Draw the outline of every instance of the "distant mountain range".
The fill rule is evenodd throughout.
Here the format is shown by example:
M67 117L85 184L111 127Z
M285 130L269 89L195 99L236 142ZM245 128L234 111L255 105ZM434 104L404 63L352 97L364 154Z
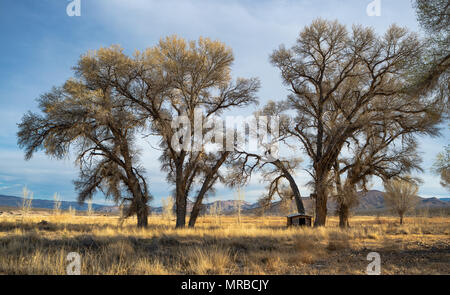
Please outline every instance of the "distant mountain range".
M356 214L375 214L385 212L386 208L383 195L383 192L376 190L371 190L366 193L360 192L359 204L351 210ZM435 197L431 198L424 198L420 197L420 201L417 207L419 209L423 209L427 208L432 209L440 209L438 208L450 209L450 198L443 199L439 199ZM285 213L281 207L281 202L273 202L270 207L264 210L264 214L269 215L285 215ZM308 214L312 215L314 203L312 199L308 197L302 198L307 215ZM336 212L337 204L331 197L327 203L327 209L330 214ZM293 200L291 207L295 208L295 204ZM250 213L257 213L259 208Z
M259 214L262 210L259 203L251 203L244 201L231 200L221 201L222 200L204 204L202 212L208 214L214 211L220 210L221 214L229 215L237 212L239 203L241 204L241 210L242 214L247 215ZM360 197L359 205L352 211L357 214L384 212L386 210L383 196L383 192L376 190L371 190ZM450 208L450 198L421 198L418 208ZM0 207L20 207L23 198L11 196L0 195ZM286 215L286 210L284 205L283 207L280 201L272 202L270 207L264 209L264 214L269 215ZM69 201L61 201L61 210L67 210L71 207L78 211L86 211L88 206L77 202ZM34 199L32 203L33 208L48 209L53 209L55 201L51 200ZM119 211L117 206L112 206L97 204L93 204L93 209L98 212L107 212L116 213ZM302 198L307 214L312 214L313 210L313 200L308 197ZM330 198L328 202L328 211L331 213L336 211L337 204ZM163 207L152 207L151 210L153 214L159 214L163 212ZM189 213L191 211L194 203L188 200L187 208ZM295 204L293 200L291 206L291 211L295 211Z
M214 211L216 212L220 211L224 215L236 213L238 210L238 205L241 204L241 212L244 214L254 209L259 208L259 203L250 203L245 201L229 200L224 201L220 200L212 202L203 204L203 208L201 212L204 214L209 214ZM163 212L163 207L153 207L151 212L159 214ZM187 205L187 211L190 213L195 203L188 200Z
M23 199L20 197L0 195L0 207L21 207ZM88 207L87 203L81 204L77 202L69 201L61 201L61 210L67 210L71 207L78 211L87 211ZM38 209L36 208L43 209L54 209L54 200L32 199L32 207ZM93 210L101 212L112 212L118 209L114 206L109 206L97 204L92 204Z

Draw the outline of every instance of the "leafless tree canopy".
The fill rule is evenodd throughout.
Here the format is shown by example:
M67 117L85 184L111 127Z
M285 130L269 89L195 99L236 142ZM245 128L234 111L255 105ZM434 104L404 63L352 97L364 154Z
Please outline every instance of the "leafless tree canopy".
M437 125L448 117L449 69L449 3L441 0L425 1L416 0L415 5L420 23L430 35L425 41L406 29L393 25L380 37L373 30L355 24L350 30L338 22L318 19L301 31L292 49L282 45L270 55L271 63L280 71L283 82L290 92L285 101L270 102L254 114L257 122L260 116L278 116L279 121L276 133L269 121L264 124L273 142L269 143L258 142L264 149L262 153L252 152L235 144L230 151L226 137L215 137L217 129L225 131L227 126L214 126L213 120L226 111L255 104L260 84L258 78L231 78L231 66L234 59L231 49L221 42L204 38L191 42L175 36L164 38L155 46L128 57L118 45L83 54L75 68L75 78L69 79L62 87L54 88L39 99L41 114L28 112L19 124L18 145L25 149L27 159L41 149L53 158L64 158L73 150L80 169L79 178L74 182L81 202L91 198L99 190L127 208L126 215L138 214L138 226L147 226L148 202L151 198L135 142L137 135L156 137L159 141L161 169L174 187L177 227L185 227L188 198L194 198L194 205L188 225L194 227L205 197L214 192L214 186L220 181L234 187L247 183L254 172L259 171L268 185L263 200L270 203L277 194L281 199L295 198L298 212L305 213L299 189L294 177L302 160L289 152L273 158L275 142L296 151L298 143L309 158L317 226L326 225L328 195L334 196L338 202L341 226L347 226L350 207L357 205L357 189L364 189L371 176L379 177L392 189L389 179L405 179L405 175L414 170L420 170L415 136L419 134L435 136L439 134ZM208 124L200 126L200 134L186 132L186 124L195 129L199 119ZM448 184L446 164L440 163L437 171ZM211 150L206 145L209 138L220 147ZM181 117L185 121L179 125L175 124Z
M367 126L361 133L357 140L350 142L348 150L351 156L345 156L341 155L338 159L333 169L335 192L334 196L338 204L338 211L341 227L348 227L349 210L358 204L358 190L367 191L367 184L371 177L375 176L383 180L394 178L402 178L413 170L422 171L420 166L421 160L417 152L417 144L415 138L406 130L392 128L388 121L381 126ZM345 181L340 180L342 175L345 175Z
M314 185L316 196L316 216L315 225L324 225L326 221L329 174L346 141L356 138L367 126L378 126L388 122L392 128L410 132L436 135L438 130L433 126L441 119L432 102L421 96L409 95L405 90L409 82L410 66L419 60L424 46L417 36L395 25L391 26L383 36L377 36L372 29L354 25L350 32L336 21L326 21L319 18L301 31L296 45L289 49L282 46L271 55L272 64L280 70L284 82L291 92L287 99L291 108L298 113L289 131L300 143L312 162Z
M418 191L418 187L414 182L405 180L393 179L385 182L385 191L384 198L387 205L399 215L400 219L400 224L403 224L403 220L405 213L415 208L418 202L417 191Z
M434 33L442 31L450 31L450 3L445 0L416 0L415 5L419 22L429 33Z
M421 26L425 31L427 36L426 43L427 48L422 55L421 60L412 67L413 82L408 89L412 93L419 95L432 95L441 98L442 106L443 109L448 119L449 111L449 104L448 100L450 85L450 26L450 9L449 2L445 0L416 0L414 4L419 22Z
M204 148L203 143L185 135L179 128L173 128L172 121L179 116L186 116L191 126L195 127L194 116L196 110L200 110L204 121L230 108L247 106L258 101L255 95L259 87L259 82L256 78L231 80L230 67L233 61L232 50L220 42L205 38L188 42L181 38L173 36L161 40L158 45L141 52L136 52L133 58L127 56L118 48L105 49L105 55L96 54L85 56L80 63L80 70L91 74L92 79L109 85L140 113L149 125L151 135L157 136L160 140L162 170L166 172L168 181L175 185L175 193L177 220L177 227L184 227L185 223L187 200L196 182L201 184L192 213L190 225L194 226L196 217L200 211L204 195L211 191L214 184L219 177L218 171L229 155L229 151L208 152ZM184 146L188 144L200 144L200 149L189 149ZM183 147L180 151L173 145L179 144ZM203 130L205 136L211 129Z
M434 172L440 176L441 180L440 182L442 186L450 190L450 145L447 145L444 151L438 154L437 158L433 166L433 168Z
M135 133L143 127L143 121L126 103L118 93L107 84L91 80L89 76L80 71L77 79L70 79L61 88L55 88L50 92L41 96L39 104L42 114L30 113L26 114L19 125L18 140L19 146L26 150L26 158L29 159L37 150L44 149L47 154L56 158L62 158L68 155L71 149L76 153L76 162L80 168L79 179L75 181L75 186L79 194L77 199L81 202L92 198L99 188L106 196L111 197L117 202L125 202L128 206L127 215L138 214L138 226L147 226L148 207L147 203L151 197L148 191L143 169L139 162L137 149L134 145Z
M267 193L261 197L260 204L267 207L277 194L283 201L288 194L284 182L288 182L290 191L296 203L297 211L302 214L305 214L305 210L298 186L294 178L296 170L300 167L301 159L296 155L280 154L275 157L274 152L274 146L286 143L285 140L291 136L287 131L288 127L291 123L290 117L283 113L286 109L286 105L283 101L278 103L270 101L261 109L254 113L255 119L258 125L263 123L258 120L261 115L267 117L265 129L271 137L270 142L259 142L259 146L262 147L261 152L250 152L238 146L236 146L228 166L230 168L226 182L231 186L244 185L250 181L252 174L257 172L261 173L263 180L268 183L267 188ZM270 129L276 125L272 123L269 118L273 118L276 116L278 120L276 126L280 129L275 132ZM256 132L255 130L249 130L249 133Z

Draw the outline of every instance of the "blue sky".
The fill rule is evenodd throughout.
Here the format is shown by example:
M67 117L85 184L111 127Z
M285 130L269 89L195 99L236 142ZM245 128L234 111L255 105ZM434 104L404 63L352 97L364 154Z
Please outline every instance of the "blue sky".
M119 44L129 53L155 45L162 36L176 34L190 40L205 36L222 41L233 48L235 59L233 76L251 77L255 76L261 78L262 86L259 96L261 101L284 99L287 93L281 83L278 71L268 61L269 54L281 44L291 45L295 40L299 31L317 17L336 19L349 26L356 23L374 27L377 32L383 33L392 22L404 26L414 31L419 31L410 0L381 1L381 15L369 17L366 12L366 7L371 1L361 0L327 1L300 0L292 1L274 0L253 1L171 0L167 1L137 0L81 0L81 16L68 17L65 7L71 2L64 0L0 0L0 123L0 194L19 195L24 184L34 193L36 198L51 198L54 192L59 192L64 200L76 200L76 194L71 181L76 178L78 169L73 165L73 158L55 161L38 152L29 162L24 160L22 151L16 145L17 124L27 110L37 110L35 99L53 86L57 86L73 75L71 70L81 54L89 50ZM438 138L420 138L420 150L423 154L425 174L420 175L424 181L419 191L422 196L449 197L448 192L439 185L439 177L431 174L429 170L436 155L450 140L449 129L443 129L443 135ZM159 205L161 197L166 197L173 188L165 182L165 177L159 170L158 151L152 149L149 143L141 140L142 159L147 171L151 191L155 197L153 205ZM255 201L265 189L256 177L245 190L247 201ZM309 195L309 190L304 185L310 180L305 172L299 170L296 176L303 195ZM219 185L215 199L234 199L234 193ZM380 181L374 180L373 189L382 189ZM104 202L103 196L98 196L95 202Z

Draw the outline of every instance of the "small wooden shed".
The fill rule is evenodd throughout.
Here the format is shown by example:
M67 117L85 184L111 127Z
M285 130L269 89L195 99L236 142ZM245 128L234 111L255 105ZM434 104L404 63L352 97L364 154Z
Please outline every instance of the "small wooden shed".
M312 216L301 214L295 213L297 214L292 214L287 216L287 226L311 226L312 224Z

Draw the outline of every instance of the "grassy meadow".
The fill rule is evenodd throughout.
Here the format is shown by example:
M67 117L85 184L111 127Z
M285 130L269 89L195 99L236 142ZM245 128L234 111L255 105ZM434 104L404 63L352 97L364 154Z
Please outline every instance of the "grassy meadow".
M329 217L326 227L312 228L286 227L284 217L241 217L240 224L236 216L207 216L199 218L195 229L174 229L174 219L160 216L150 216L148 229L136 229L136 220L132 218L123 221L117 216L105 215L81 216L65 213L56 215L45 212L34 212L26 215L0 214L0 274L66 274L66 255L72 251L81 255L81 274L307 274L365 274L368 263L367 254L374 251L381 254L381 274L450 274L450 217L408 217L401 227L396 217L352 217L349 229L339 230L337 217Z

